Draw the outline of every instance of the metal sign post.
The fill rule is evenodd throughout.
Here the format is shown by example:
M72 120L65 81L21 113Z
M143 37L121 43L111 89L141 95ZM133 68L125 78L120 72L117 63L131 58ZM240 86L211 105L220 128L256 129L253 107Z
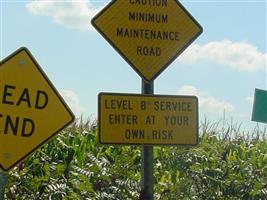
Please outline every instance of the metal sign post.
M0 200L4 200L5 193L5 189L8 179L8 174L4 172L1 172L0 170Z
M141 161L142 174L141 181L141 188L140 199L143 200L152 200L153 198L154 179L153 178L153 146L144 146L143 144L142 148Z
M141 184L141 190L140 199L143 200L152 200L153 198L154 179L153 178L153 146L147 146L143 145L142 147L141 162L142 173ZM147 82L143 79L142 80L142 94L154 94L154 83L153 81Z
M198 112L198 102L196 97L186 100L187 103L183 102L182 108L177 103L177 99L168 100L168 105L171 105L173 101L176 106L173 109L164 107L164 101L161 107L151 97L154 93L154 85L153 80L165 69L201 34L203 30L201 26L182 5L179 1L175 0L155 1L141 1L113 0L90 21L96 29L130 65L142 78L142 95L144 106L140 108L140 99L133 95L129 96L115 95L111 100L111 94L103 93L99 95L99 133L100 143L107 144L129 144L134 145L138 144L142 145L142 175L140 200L153 200L153 145L170 145L177 144L196 145L198 142ZM184 130L180 130L183 126L189 134L185 134ZM183 115L178 116L174 114L178 108L178 113ZM157 117L159 123L153 123ZM142 121L145 115L147 121ZM178 121L183 123L178 126ZM153 116L151 122L149 116ZM175 136L171 134L175 132ZM175 138L179 140L173 140Z

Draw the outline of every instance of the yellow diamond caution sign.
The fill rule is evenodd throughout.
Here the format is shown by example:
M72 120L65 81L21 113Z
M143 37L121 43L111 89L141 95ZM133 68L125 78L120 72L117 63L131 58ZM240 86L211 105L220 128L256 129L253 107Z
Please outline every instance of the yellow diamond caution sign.
M42 145L57 133L68 125L74 120L74 116L64 101L31 54L26 48L20 48L10 56L1 61L0 72L0 167L4 170L9 170L24 159L35 150Z
M153 80L178 56L202 33L202 28L199 24L177 0L163 0L151 1L129 0L114 0L109 4L98 14L92 19L92 24L102 35L119 53L133 68L139 75L148 81Z
M157 95L118 94L108 93L99 93L99 105L98 111L99 119L99 142L105 144L129 144L162 145L194 145L198 144L198 99L194 96L179 96Z

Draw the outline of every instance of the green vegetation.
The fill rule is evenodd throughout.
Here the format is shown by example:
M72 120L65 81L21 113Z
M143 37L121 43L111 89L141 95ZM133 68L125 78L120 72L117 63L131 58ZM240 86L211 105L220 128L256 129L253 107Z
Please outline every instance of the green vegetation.
M8 173L9 178L5 191L5 198L19 200L25 199L29 200L36 199L71 199L128 200L134 200L139 198L141 173L140 146L106 146L97 144L97 132L92 128L96 123L89 123L81 124L77 123L72 127L68 128L32 155L23 163ZM212 124L204 123L201 128L200 146L191 148L183 147L154 147L154 153L155 199L170 200L182 199L186 200L199 199L207 200L212 199L228 199L267 200L267 149L266 130L255 130L253 134L241 133L238 129L231 125L226 128L220 128L218 124Z

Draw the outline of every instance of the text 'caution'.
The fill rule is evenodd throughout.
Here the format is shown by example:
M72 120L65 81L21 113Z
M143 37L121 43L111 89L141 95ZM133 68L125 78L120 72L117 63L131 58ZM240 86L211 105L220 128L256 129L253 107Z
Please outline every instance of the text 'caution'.
M166 67L190 45L202 32L202 28L200 25L178 1L174 0L118 0L114 0L109 4L92 19L92 24L101 34L119 53L133 68L140 76L148 81L154 80Z

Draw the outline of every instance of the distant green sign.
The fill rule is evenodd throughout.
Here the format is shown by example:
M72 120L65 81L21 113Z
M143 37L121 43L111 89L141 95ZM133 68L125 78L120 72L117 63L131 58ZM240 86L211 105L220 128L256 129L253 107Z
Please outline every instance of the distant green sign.
M267 123L267 91L259 89L255 89L254 103L253 106L252 121L260 122L265 123Z

